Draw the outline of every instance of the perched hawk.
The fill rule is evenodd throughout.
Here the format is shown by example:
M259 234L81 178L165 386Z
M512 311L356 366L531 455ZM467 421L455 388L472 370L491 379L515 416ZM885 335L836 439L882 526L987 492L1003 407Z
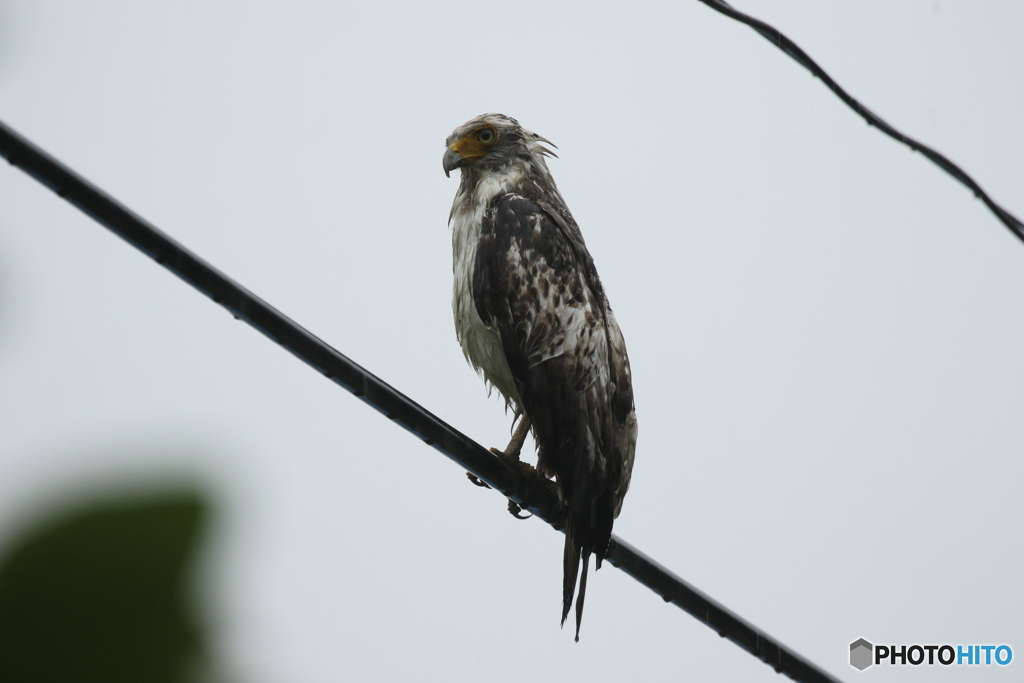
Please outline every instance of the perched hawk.
M453 304L456 332L466 358L490 386L495 387L522 420L504 455L517 458L527 431L531 428L538 448L538 471L554 479L567 512L564 563L562 624L569 613L580 574L576 613L578 641L590 554L595 554L599 569L630 481L637 431L630 371L624 340L578 226L563 201L545 162L551 142L521 127L515 119L499 114L484 114L457 128L447 140L442 164L446 174L461 168L461 182L452 207L454 291Z

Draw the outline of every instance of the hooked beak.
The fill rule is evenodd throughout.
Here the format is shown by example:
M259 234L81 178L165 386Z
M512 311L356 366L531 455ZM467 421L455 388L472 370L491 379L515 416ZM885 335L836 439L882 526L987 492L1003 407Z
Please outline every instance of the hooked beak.
M461 156L450 148L447 148L443 158L443 167L446 177L450 177L450 172L455 169L460 167L463 160Z

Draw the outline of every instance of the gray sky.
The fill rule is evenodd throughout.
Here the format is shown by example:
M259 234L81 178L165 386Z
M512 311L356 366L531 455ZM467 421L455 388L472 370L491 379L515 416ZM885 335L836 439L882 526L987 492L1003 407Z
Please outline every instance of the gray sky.
M815 79L759 36L693 0L657 3L68 2L0 1L0 118L319 336L485 445L504 445L511 420L462 359L451 324L449 207L458 181L440 170L444 139L453 128L482 111L505 112L560 146L551 168L594 256L630 349L640 430L636 467L617 533L787 645L845 680L929 681L951 672L908 667L856 672L845 663L849 642L1010 644L1023 658L1024 406L1024 247L967 191L924 159L870 129ZM778 680L773 671L611 567L592 576L580 644L558 629L562 537L537 521L513 521L499 496L470 485L458 468L272 344L17 170L0 168L0 541L47 505L112 485L155 486L169 478L198 480L218 498L220 514L202 581L218 665L226 679L253 682L365 680ZM736 6L780 28L883 119L945 152L1018 216L1024 215L1023 4L1005 1L744 0ZM1010 681L1014 671L992 668L956 674Z

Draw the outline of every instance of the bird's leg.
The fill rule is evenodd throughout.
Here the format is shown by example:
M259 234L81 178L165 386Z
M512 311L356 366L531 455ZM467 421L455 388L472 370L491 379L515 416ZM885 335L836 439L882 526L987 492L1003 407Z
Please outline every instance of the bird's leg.
M489 451L502 459L519 461L519 455L522 451L522 444L526 441L526 436L529 432L529 420L524 413L519 420L519 425L512 435L512 439L502 452L496 448ZM466 476L476 485L485 488L491 487L481 481L474 475L466 471ZM517 517L520 516L513 512L511 513Z
M504 451L494 448L489 449L496 455L501 456L507 459L519 460L519 456L530 427L530 420L524 413L521 418L518 426L513 434L511 439L508 445Z
M524 413L504 452L492 447L491 452L505 460L517 470L523 478L532 479L538 476L534 468L520 460L520 454L531 425L528 416ZM528 519L532 514L523 515L523 508L509 498L508 505L509 513L518 519Z

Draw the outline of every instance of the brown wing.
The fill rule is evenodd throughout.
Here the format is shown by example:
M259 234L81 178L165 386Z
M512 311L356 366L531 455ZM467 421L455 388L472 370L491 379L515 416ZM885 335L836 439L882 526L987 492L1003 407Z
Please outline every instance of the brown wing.
M628 484L635 441L635 418L628 360L622 335L606 302L602 286L578 230L548 206L512 193L498 197L486 212L476 258L473 283L474 300L482 320L498 329L506 356L538 444L540 470L557 478L562 497L573 516L586 517L588 523L579 525L577 540L602 554Z

